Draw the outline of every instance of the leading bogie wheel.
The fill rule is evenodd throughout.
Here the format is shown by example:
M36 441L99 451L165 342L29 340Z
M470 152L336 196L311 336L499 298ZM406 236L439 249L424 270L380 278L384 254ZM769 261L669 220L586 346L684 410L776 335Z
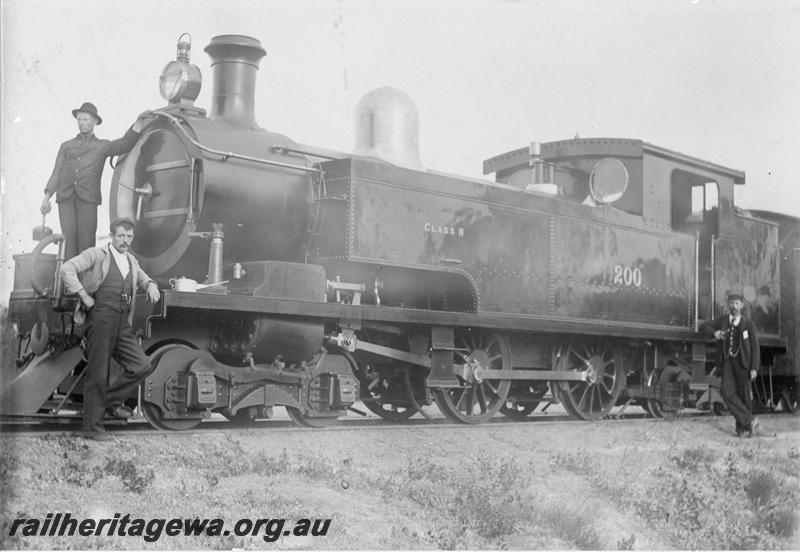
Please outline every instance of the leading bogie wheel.
M140 387L140 394L141 398L140 405L141 412L150 424L158 429L179 431L192 429L202 422L202 418L198 417L184 418L173 418L165 417L161 408L157 404L145 401L146 393L145 389L146 383L144 381ZM183 349L192 350L196 348L184 342L176 342L160 346L156 348L149 353L149 359L154 370L148 378L161 369L170 369L164 366L159 367L159 363L167 352L177 349Z
M558 383L559 397L565 409L576 419L589 420L597 420L606 417L615 405L625 385L622 353L619 346L611 342L600 339L593 340L576 338L562 344L555 360L555 368L559 371L574 371L586 373L586 381L564 381Z
M434 389L433 393L438 407L445 416L460 423L473 424L484 423L490 419L506 404L511 382L507 380L493 380L482 378L480 374L481 370L511 370L511 353L507 338L499 334L476 331L469 331L457 334L455 364L465 364L469 366L467 379L458 375L460 386L446 389Z
M338 419L338 412L328 412L328 415L322 416L310 416L310 410L306 410L302 407L307 405L300 405L299 407L285 406L286 412L295 424L302 427L317 428L322 428L327 427L336 423ZM344 357L349 364L354 374L358 375L358 365L355 359L351 353L342 349L337 349L335 353Z
M311 417L302 412L299 408L286 406L287 413L294 423L302 427L317 428L323 428L334 424L337 420L337 416L319 417Z

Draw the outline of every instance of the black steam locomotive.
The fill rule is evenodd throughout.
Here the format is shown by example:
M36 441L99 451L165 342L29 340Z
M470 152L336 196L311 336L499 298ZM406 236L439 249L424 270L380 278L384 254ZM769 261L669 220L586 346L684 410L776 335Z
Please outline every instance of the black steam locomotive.
M758 405L795 411L799 385L800 219L767 212L744 212L733 205L734 187L744 183L744 173L637 140L603 138L534 143L484 161L484 174L495 173L495 183L424 170L418 161L416 110L405 95L388 87L369 94L358 105L356 154L349 154L303 145L259 127L254 119L255 76L265 49L250 36L216 36L206 48L213 71L213 100L209 112L194 105L200 89L200 71L189 62L189 43L179 42L177 59L166 66L160 84L168 106L160 108L132 151L117 162L112 182L110 216L129 216L138 222L133 251L164 291L156 306L138 299L135 326L154 369L133 400L154 427L189 429L216 412L239 424L266 416L279 404L301 425L329 424L358 401L385 419L403 420L433 401L449 419L478 424L501 412L510 417L526 417L544 400L559 401L576 419L604 418L616 404L637 404L657 417L688 407L721 409L710 348L697 325L723 311L725 290L740 289L760 333L762 371L753 388ZM65 296L56 272L63 255L42 252L64 238L50 234L29 254L16 256L15 286L8 309L20 337L17 377L1 392L1 415L52 417L79 410L83 366L82 329L72 318L77 299Z

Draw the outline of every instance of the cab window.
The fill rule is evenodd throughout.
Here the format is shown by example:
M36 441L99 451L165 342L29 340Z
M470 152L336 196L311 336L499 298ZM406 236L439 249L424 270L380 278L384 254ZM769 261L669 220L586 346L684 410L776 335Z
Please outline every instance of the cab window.
M700 230L704 230L710 233L716 233L717 227L717 217L719 202L719 195L717 183L699 175L695 175L684 171L676 170L672 174L671 193L671 220L673 228L678 231L694 232Z

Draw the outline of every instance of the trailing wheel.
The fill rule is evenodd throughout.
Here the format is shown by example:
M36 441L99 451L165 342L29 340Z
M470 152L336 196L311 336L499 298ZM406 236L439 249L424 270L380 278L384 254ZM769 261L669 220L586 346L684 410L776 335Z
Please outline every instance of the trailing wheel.
M456 364L466 364L467 368L465 374L457 374L461 386L452 388L433 390L437 406L444 415L460 423L475 424L486 422L492 417L505 405L511 384L510 380L488 380L481 377L481 372L486 369L499 370L511 370L511 354L507 339L502 335L485 332L475 332L469 331L457 335L456 347L462 350L456 352Z
M616 404L625 383L621 350L617 345L600 340L576 339L567 342L560 347L555 364L557 371L571 371L586 372L586 381L569 381L559 382L557 386L560 400L568 412L576 419L591 420L603 419Z

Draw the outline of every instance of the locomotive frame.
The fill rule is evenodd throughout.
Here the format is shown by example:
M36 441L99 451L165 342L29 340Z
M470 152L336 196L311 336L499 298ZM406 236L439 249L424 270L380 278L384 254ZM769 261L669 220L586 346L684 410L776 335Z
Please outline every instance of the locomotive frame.
M170 277L189 275L214 286L198 293L164 289L159 305L137 304L135 324L154 369L133 401L153 426L188 430L217 411L238 424L266 416L279 404L301 425L327 425L359 400L384 419L403 420L433 401L447 417L462 423L482 423L501 411L512 418L526 417L542 400L559 401L573 417L590 420L605 417L616 405L636 403L657 417L691 406L721 408L708 342L697 330L700 320L721 313L726 289L742 288L761 335L763 372L755 385L764 406L796 410L798 393L800 220L771 213L745 213L733 206L734 185L744 184L744 173L637 140L603 138L534 143L484 161L484 174L495 173L496 183L429 171L368 155L324 151L260 129L252 116L256 70L264 51L255 38L227 35L214 38L207 48L215 71L215 102L208 114L186 98L171 98L131 152L118 163L112 185L111 216L128 215L141 222L133 247L144 267L165 288ZM64 256L42 254L44 247L64 240L56 235L46 237L30 255L18 255L9 315L20 330L19 374L0 394L0 415L57 417L78 400L82 368L81 329L71 318L76 299L64 297L56 271Z

